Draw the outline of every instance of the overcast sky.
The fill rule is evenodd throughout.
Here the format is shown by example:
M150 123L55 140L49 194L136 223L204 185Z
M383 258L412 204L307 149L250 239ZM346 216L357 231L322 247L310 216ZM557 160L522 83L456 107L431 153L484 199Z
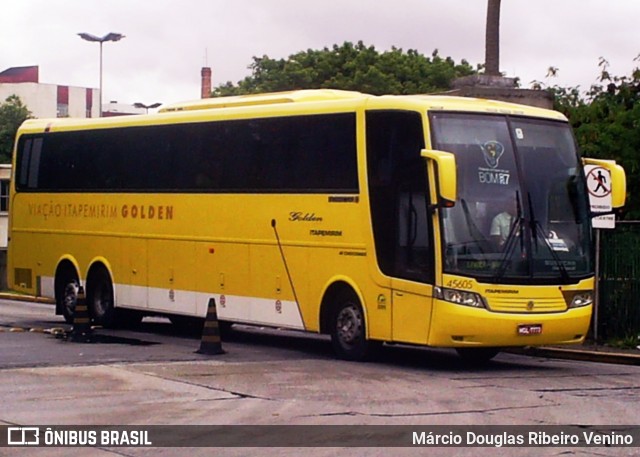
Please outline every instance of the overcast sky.
M484 61L484 38L487 0L92 0L3 0L0 10L0 71L10 67L36 65L40 66L40 82L85 87L99 87L99 45L81 40L76 33L85 32L100 36L113 32L125 34L123 41L104 44L104 101L115 100L122 103L165 103L200 98L200 67L209 66L213 69L213 86L229 81L236 82L251 73L247 68L254 56L267 55L272 58L285 58L295 52L361 40L381 51L396 47L416 50L429 56L436 47L442 56L450 56L457 62L464 58L474 66ZM519 76L525 88L534 80L565 86L580 85L584 90L597 80L599 57L606 57L613 75L626 75L640 63L633 60L640 52L640 0L502 0L501 21L501 70L508 76ZM559 68L558 76L552 80L544 79L550 65Z

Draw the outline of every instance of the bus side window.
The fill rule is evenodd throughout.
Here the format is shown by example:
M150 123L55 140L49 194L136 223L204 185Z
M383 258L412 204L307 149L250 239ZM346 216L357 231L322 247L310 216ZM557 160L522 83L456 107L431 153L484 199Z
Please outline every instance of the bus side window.
M20 142L21 146L18 151L17 168L16 172L17 180L17 187L22 188L27 187L28 183L29 175L29 166L31 155L31 149L33 141L32 139L26 139L22 138Z

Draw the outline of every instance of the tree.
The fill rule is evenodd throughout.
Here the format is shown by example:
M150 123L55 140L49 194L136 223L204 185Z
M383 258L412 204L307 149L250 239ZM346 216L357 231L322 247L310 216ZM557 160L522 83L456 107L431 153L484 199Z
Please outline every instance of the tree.
M601 73L598 83L591 86L590 90L583 95L578 87L564 88L554 86L549 89L555 94L555 108L564 113L569 119L574 129L577 141L584 155L590 157L615 160L625 169L627 176L627 189L629 197L624 210L624 217L628 219L640 219L640 180L640 68L635 68L629 76L611 76L606 59L601 58L600 63Z
M414 50L405 51L395 47L388 51L380 53L372 46L365 46L361 41L354 45L349 42L334 46L330 49L300 51L284 59L273 59L267 56L253 58L253 63L249 66L252 74L236 84L228 82L213 89L212 96L219 96L306 89L328 88L359 91L374 94L408 94L436 92L449 89L452 79L476 73L464 59L458 65L450 57L442 58L436 49L429 58Z
M11 95L6 99L4 103L0 105L0 163L11 163L13 145L16 133L21 124L27 119L31 118L32 114L17 95Z
M488 0L485 42L485 74L492 76L500 76L499 61L499 40L500 12L501 0Z

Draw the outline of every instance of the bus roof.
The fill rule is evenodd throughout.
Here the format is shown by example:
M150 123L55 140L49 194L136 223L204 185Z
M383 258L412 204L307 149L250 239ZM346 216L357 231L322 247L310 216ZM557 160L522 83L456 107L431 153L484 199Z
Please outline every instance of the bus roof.
M368 108L379 104L385 105L392 104L420 105L419 108L430 110L476 111L526 115L566 120L563 115L554 111L525 105L493 100L445 95L431 94L403 95L390 95L376 96L359 92L328 89L316 89L234 96L201 99L177 103L162 107L159 112L168 112L200 110L223 108L257 106L275 104L349 100L361 102L366 100Z
M304 90L257 94L208 98L182 102L164 106L158 112L168 112L222 108L276 104L302 102L323 101L333 101L349 99L363 99L371 96L359 92L328 89L319 89L315 90Z
M215 111L217 116L222 115L224 109L233 109L237 115L239 109L255 107L259 109L258 116L278 114L286 115L288 111L286 105L292 106L307 103L331 103L344 107L375 109L403 109L419 111L456 111L521 115L566 121L566 117L559 112L530 106L499 101L444 95L390 95L376 96L359 92L328 89L317 89L201 99L172 104L163 107L155 114L122 116L93 119L63 118L45 119L33 119L25 121L20 129L22 133L31 133L66 130L77 130L177 122L202 121ZM279 113L270 113L269 105Z

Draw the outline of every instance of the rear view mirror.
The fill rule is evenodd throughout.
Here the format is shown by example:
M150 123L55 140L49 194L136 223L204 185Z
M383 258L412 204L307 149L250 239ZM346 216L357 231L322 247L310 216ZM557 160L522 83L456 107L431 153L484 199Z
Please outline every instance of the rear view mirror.
M456 163L454 154L447 152L435 150L423 149L421 152L421 156L434 162L436 167L436 188L439 206L450 207L454 206L457 196L457 178Z

